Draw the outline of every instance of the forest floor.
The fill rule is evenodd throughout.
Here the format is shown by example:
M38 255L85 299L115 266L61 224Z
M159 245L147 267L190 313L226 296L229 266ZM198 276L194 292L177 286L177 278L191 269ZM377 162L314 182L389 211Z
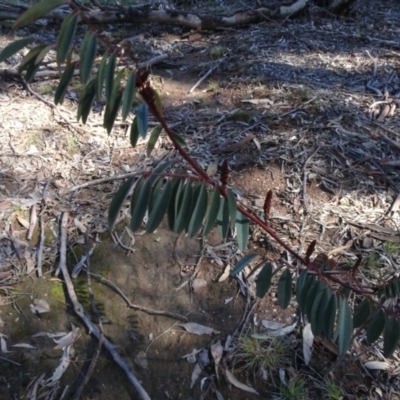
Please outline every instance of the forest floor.
M57 80L43 76L28 86L15 77L0 76L0 235L0 392L21 399L32 381L49 398L55 385L60 393L74 393L97 348L66 301L61 280L53 274L58 262L59 221L62 211L69 211L72 217L68 228L70 269L91 249L90 270L100 276L90 284L104 320L103 330L135 372L152 399L182 399L219 398L235 400L259 398L302 399L400 399L399 352L386 361L379 346L367 349L363 332L354 342L350 355L339 360L336 347L316 339L310 364L304 365L302 327L295 299L286 310L279 309L274 288L254 306L254 279L240 283L226 274L242 255L231 235L224 243L214 231L206 238L179 238L164 226L152 234L130 233L128 203L116 231L125 248L114 244L107 231L107 212L111 199L127 175L139 174L169 158L180 163L169 140L162 134L150 156L146 153L148 138L140 140L135 150L129 144L128 124L118 117L113 133L109 137L102 126L103 103L97 102L85 126L76 121L77 102L83 88L74 80L62 106L52 107ZM339 17L311 5L302 14L284 21L270 21L238 29L197 32L162 26L104 26L112 41L129 40L140 62L167 53L168 59L151 67L150 82L162 98L165 120L185 140L188 153L216 180L222 161L227 160L231 171L229 185L256 212L262 212L266 192L271 189L274 195L269 225L299 253L304 253L311 242L317 239L317 250L334 258L341 270L348 270L361 254L360 276L368 283L382 282L397 274L400 267L400 160L400 4L394 0L381 1L379 6L367 1L347 17ZM133 399L138 397L106 351L100 353L92 376L83 393L83 399ZM258 254L250 269L263 260L276 265L294 260L260 230L251 227L250 249ZM57 27L25 28L14 34L5 23L1 28L0 49L16 38L31 35L39 41L56 41ZM65 375L57 376L62 353L48 333L74 332L74 326L80 327ZM210 346L223 346L227 367L244 386L206 365ZM81 301L90 309L86 274L82 274L74 281ZM282 333L260 342L251 339L251 333L264 334L276 322ZM242 357L247 344L247 354L265 353L263 369ZM211 12L233 11L222 2L195 5ZM193 335L183 325L190 320L213 330ZM37 249L42 249L42 278L37 278ZM17 55L0 67L11 68L23 58ZM45 314L30 312L35 304L50 308ZM38 218L30 240L26 235L33 224L32 213ZM367 361L378 361L374 369L364 367ZM195 362L205 363L197 377ZM278 359L265 355L266 350L281 355ZM129 301L125 301L112 285L116 285ZM150 117L150 129L157 123ZM85 244L85 230L90 242ZM250 393L253 387L260 395Z

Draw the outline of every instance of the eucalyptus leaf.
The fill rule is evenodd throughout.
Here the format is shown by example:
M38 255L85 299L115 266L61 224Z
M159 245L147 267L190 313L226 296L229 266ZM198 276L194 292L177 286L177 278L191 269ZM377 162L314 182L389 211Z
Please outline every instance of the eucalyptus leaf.
M134 183L134 177L127 179L127 181L123 183L117 192L114 196L109 207L108 218L108 226L110 231L112 230L118 217L120 211L123 205L125 200L129 193Z

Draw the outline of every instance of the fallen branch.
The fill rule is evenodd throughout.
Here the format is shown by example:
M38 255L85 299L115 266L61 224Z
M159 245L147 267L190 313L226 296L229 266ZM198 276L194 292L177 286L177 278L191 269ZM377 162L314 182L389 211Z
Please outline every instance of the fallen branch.
M240 10L230 15L212 14L198 14L191 12L187 12L170 9L164 10L160 9L142 8L135 6L121 6L117 8L114 6L104 6L85 10L81 9L79 15L79 21L84 21L91 24L101 24L124 23L145 24L154 23L167 25L187 27L191 29L206 30L214 30L220 28L225 28L251 24L264 21L268 18L285 18L296 14L306 7L308 0L296 0L289 6L278 6L274 4L255 9ZM7 20L15 20L26 10L26 6L14 5L7 9L0 9L0 21ZM69 15L69 10L63 7L59 7L46 15L46 19L56 21L62 21Z
M77 298L72 281L69 274L66 262L67 240L67 225L69 216L69 212L63 212L60 227L60 257L59 268L64 278L64 282L70 299L75 312L81 319L88 329L90 333L94 335L99 340L101 340L102 334L97 326L92 322ZM150 400L149 396L137 378L136 378L131 369L117 352L115 347L108 339L104 338L104 346L111 355L114 360L125 373L127 377L138 393L142 400Z

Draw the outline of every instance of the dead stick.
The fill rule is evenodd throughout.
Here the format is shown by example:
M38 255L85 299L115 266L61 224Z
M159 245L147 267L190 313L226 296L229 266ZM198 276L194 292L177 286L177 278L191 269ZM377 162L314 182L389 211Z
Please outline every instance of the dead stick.
M85 375L84 379L77 389L72 399L74 400L78 400L81 398L81 394L84 388L88 382L93 373L94 368L96 364L104 341L104 335L101 335L101 336L97 344L94 354L87 371Z
M67 225L69 216L69 212L64 212L62 216L60 231L60 260L59 267L64 278L64 282L75 312L79 316L86 326L91 334L92 334L99 340L101 339L102 335L98 328L90 319L84 310L83 306L79 302L75 292L73 284L68 271L66 262L67 242ZM104 346L109 352L114 360L125 373L127 377L139 394L140 398L143 400L151 400L149 396L139 381L135 376L130 368L116 350L115 346L108 340L104 338Z
M140 311L145 312L151 315L159 315L168 317L186 322L189 320L184 316L171 312L160 310L156 310L152 309L142 306L131 303L131 302L128 298L114 283L100 275L90 272L90 275L100 280L100 282L105 284L109 286L121 296L126 303L128 307ZM86 269L83 270L87 272Z

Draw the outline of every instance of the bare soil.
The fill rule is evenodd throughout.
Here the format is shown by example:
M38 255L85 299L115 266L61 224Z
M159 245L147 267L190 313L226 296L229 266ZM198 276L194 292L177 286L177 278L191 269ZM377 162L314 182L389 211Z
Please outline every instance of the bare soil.
M279 367L288 379L301 378L306 382L302 398L316 399L325 396L326 373L338 358L321 342L316 343L310 368L303 363L300 325L284 339L290 346L290 360L278 366L266 383L251 371L234 374L240 381L257 389L261 396L254 396L227 383L219 370L207 369L190 389L193 367L184 356L221 340L222 344L240 327L249 303L235 278L217 282L227 266L233 266L241 255L229 236L230 246L220 248L221 240L215 231L206 240L178 238L164 226L152 235L135 233L133 240L123 229L130 219L127 205L117 230L124 244L135 251L129 252L116 245L107 234L107 212L110 201L123 180L123 174L141 172L158 164L162 158L176 156L170 142L162 134L151 156L146 155L147 139L140 141L136 149L130 147L126 123L118 119L111 137L102 129L102 102L96 104L86 127L76 121L76 106L82 88L75 80L63 105L55 110L50 106L58 79L38 78L28 89L18 78L0 76L1 125L0 140L0 290L0 332L11 353L0 352L0 398L21 398L32 380L45 372L48 379L60 362L61 354L50 337L31 337L39 332L69 332L72 324L81 327L70 364L60 382L59 395L67 386L71 395L85 372L96 345L71 310L59 279L53 275L57 264L59 215L66 209L73 215L69 228L71 270L85 251L81 223L90 231L90 245L97 243L90 262L91 270L112 282L138 307L131 309L111 287L93 277L93 295L104 319L104 334L113 342L153 399L198 399L215 397L208 385L213 380L225 399L271 398L280 394ZM361 2L355 12L343 19L313 6L301 15L285 21L267 21L256 26L212 32L187 32L177 28L143 27L107 27L111 38L129 36L142 61L164 52L170 54L167 61L152 67L151 82L162 98L166 120L185 139L190 155L217 180L219 166L227 158L231 172L229 184L248 207L261 214L266 191L273 190L274 198L270 219L271 228L301 253L314 238L318 240L317 250L332 254L340 265L350 265L360 253L366 257L360 271L370 280L393 273L393 264L388 264L386 242L396 243L400 221L398 208L393 208L400 183L399 156L400 48L399 35L400 5L394 0L386 0L378 7L372 2ZM340 366L328 375L340 386L342 398L399 399L398 356L396 352L386 371L367 371L358 360ZM83 399L134 399L138 396L106 352L101 351L93 374L83 393ZM263 332L262 319L291 325L297 318L295 300L287 310L280 310L273 290L253 308L242 333ZM249 248L258 254L258 260L280 263L292 261L289 255L253 226ZM40 211L45 234L42 278L35 278L39 233L38 225L31 240L25 239L33 205ZM196 335L185 332L176 319L137 310L141 307L175 313L220 332L212 335ZM18 32L18 36L37 35L38 40L55 40L57 29L49 27L42 32L30 27ZM204 280L207 286L193 291L190 284L176 290L192 273L201 256L197 278ZM85 273L75 280L80 299L90 311ZM37 315L29 309L34 299L46 299L52 311ZM17 37L3 26L0 49ZM394 233L388 236L364 228L373 223ZM380 119L382 104L394 105L392 114ZM37 349L14 349L10 345L27 342ZM22 57L18 55L0 68L12 68ZM380 359L378 353L368 353L361 361ZM212 68L212 72L190 93L190 89ZM373 246L363 246L365 238L372 240ZM362 341L355 343L358 351L364 350ZM138 358L144 351L147 366ZM215 257L204 249L214 249ZM228 366L234 371L235 361Z

